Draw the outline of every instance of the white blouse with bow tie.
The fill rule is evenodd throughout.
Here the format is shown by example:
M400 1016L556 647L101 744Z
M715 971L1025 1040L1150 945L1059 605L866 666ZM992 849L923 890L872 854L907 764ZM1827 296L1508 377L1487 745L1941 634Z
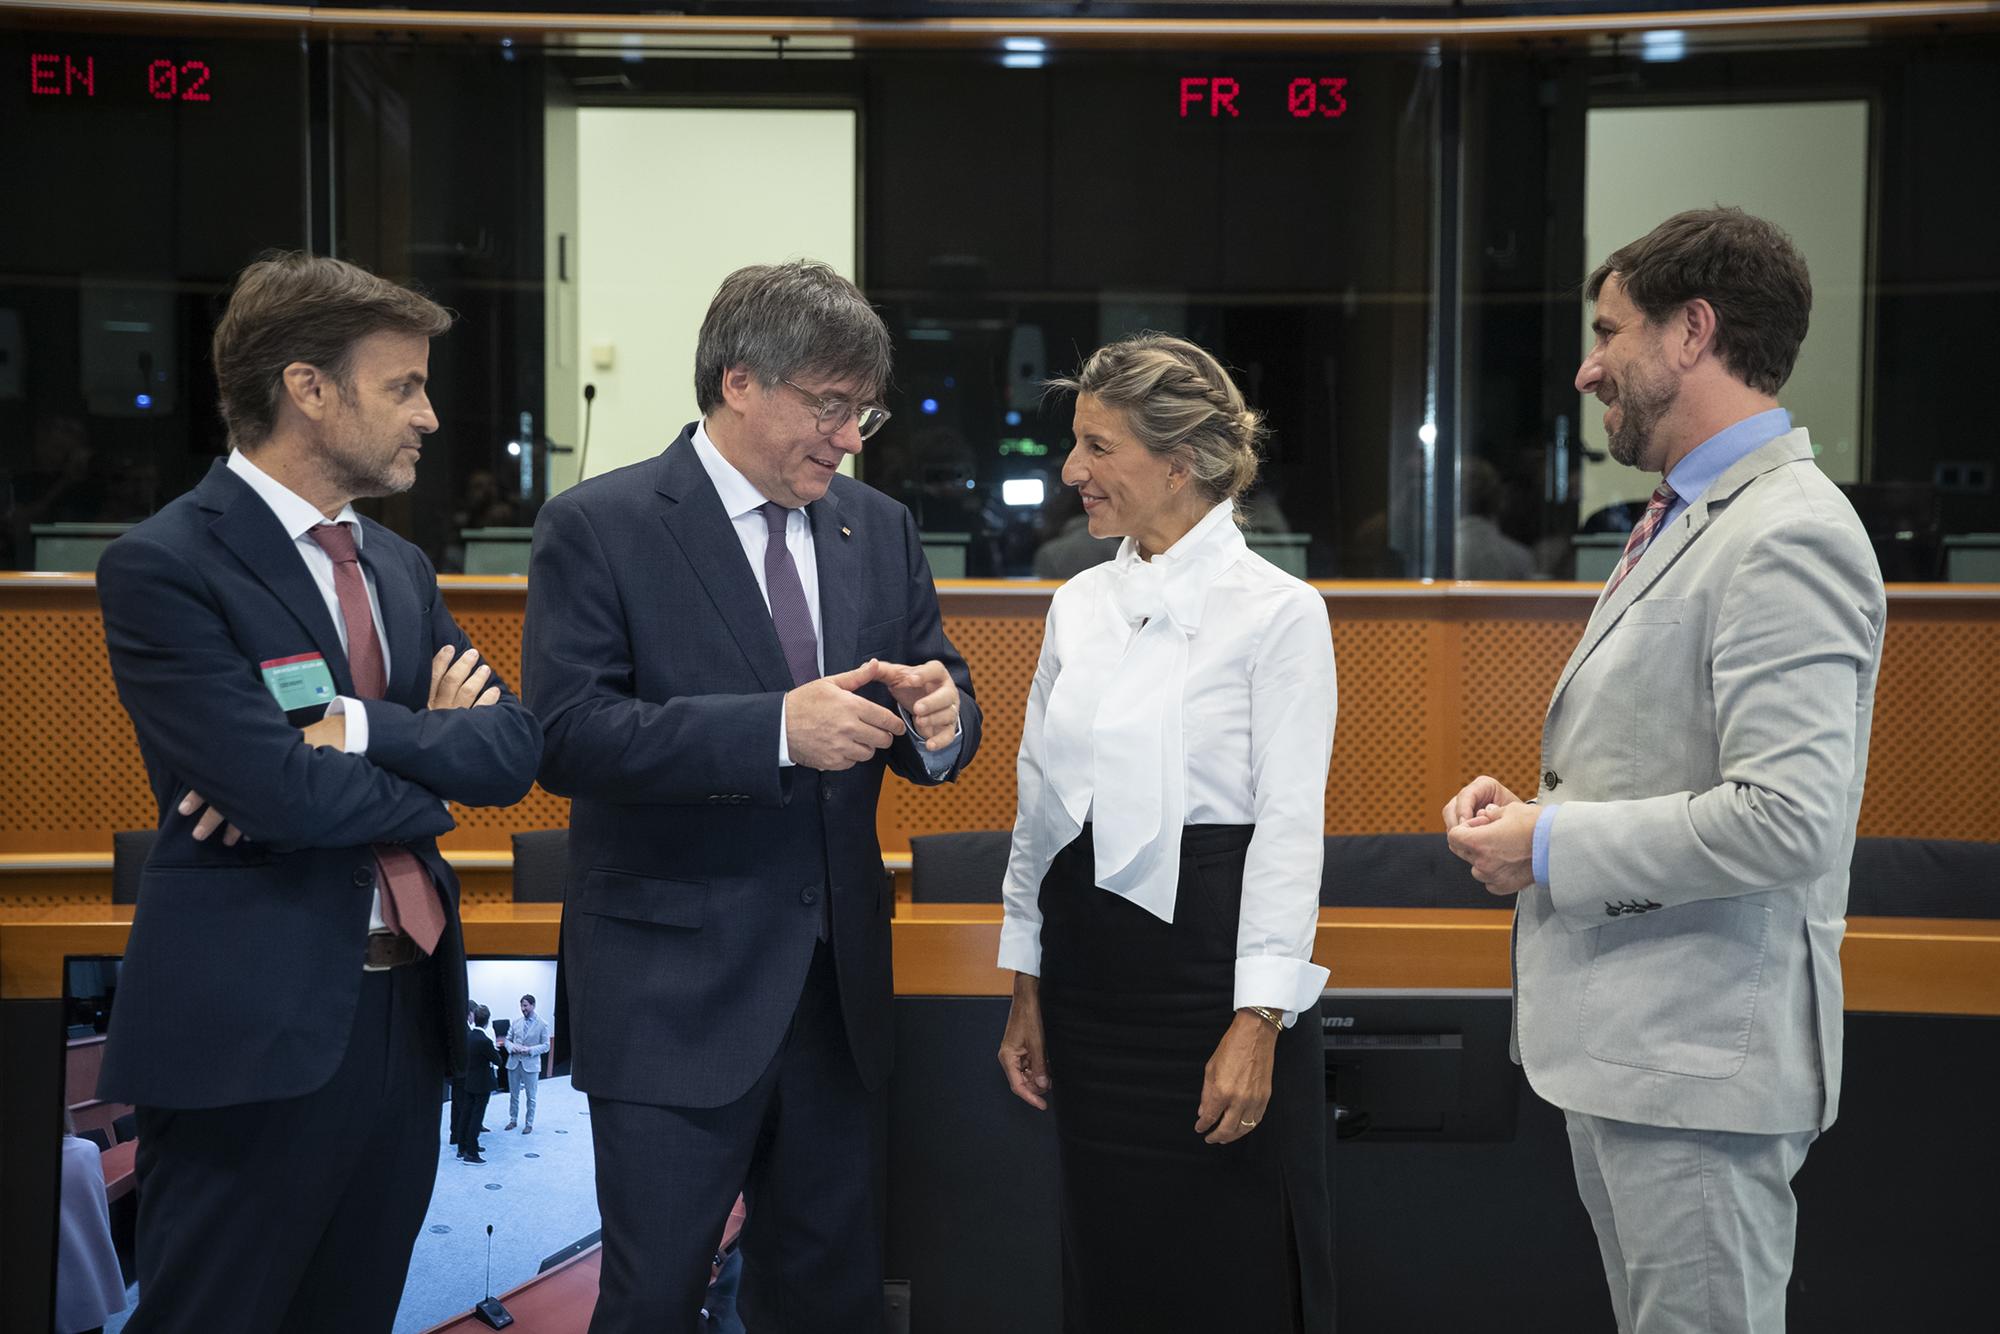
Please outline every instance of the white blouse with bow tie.
M1040 884L1056 854L1092 821L1097 884L1171 923L1176 903L1183 824L1255 824L1245 863L1233 1004L1284 1010L1287 1023L1320 996L1329 972L1311 962L1322 868L1325 790L1337 709L1334 651L1322 596L1249 550L1224 501L1169 550L1145 561L1128 537L1114 560L1073 577L1052 598L1018 755L1019 805L1006 880L999 966L1040 975Z

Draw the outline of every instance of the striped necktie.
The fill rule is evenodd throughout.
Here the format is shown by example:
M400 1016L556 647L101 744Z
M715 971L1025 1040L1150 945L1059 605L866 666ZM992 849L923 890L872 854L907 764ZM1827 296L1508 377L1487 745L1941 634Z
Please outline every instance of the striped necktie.
M1622 557L1608 584L1605 594L1607 599L1641 559L1664 522L1666 514L1677 498L1677 493L1663 480L1653 493L1639 522L1632 531L1624 548Z
M347 524L322 523L309 530L309 535L333 561L336 594L347 635L347 653L355 690L361 699L382 699L386 693L385 662L358 558L358 545ZM446 923L439 892L423 863L405 847L380 843L372 848L376 860L381 911L385 926L409 936L427 955L435 951Z

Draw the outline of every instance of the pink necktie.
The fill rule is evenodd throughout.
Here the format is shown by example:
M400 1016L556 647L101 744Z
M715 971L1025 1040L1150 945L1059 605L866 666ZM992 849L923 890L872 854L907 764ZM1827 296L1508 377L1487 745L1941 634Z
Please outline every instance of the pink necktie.
M355 690L362 699L381 699L387 692L384 660L359 562L357 544L346 524L322 523L309 530L310 535L332 560L336 593L347 634L347 654ZM434 951L443 931L444 917L439 895L427 869L410 851L398 845L378 844L373 847L381 888L381 911L386 926L410 937L427 955Z
M1677 498L1677 493L1663 480L1651 497L1642 518L1632 531L1624 548L1621 560L1607 587L1605 597L1609 596L1638 563L1661 527L1668 511Z

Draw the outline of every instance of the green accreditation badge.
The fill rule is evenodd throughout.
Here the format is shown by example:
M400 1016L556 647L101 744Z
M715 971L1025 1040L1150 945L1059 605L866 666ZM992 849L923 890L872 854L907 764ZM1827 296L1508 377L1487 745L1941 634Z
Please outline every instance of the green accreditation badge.
M264 661L259 666L264 683L282 710L288 713L294 710L331 704L338 694L322 655L315 653Z

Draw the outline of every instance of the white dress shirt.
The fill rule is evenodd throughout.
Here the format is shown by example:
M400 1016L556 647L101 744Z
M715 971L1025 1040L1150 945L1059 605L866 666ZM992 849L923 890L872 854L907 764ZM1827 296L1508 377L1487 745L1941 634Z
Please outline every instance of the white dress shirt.
M697 423L690 441L714 487L736 534L769 614L769 595L764 562L770 536L769 524L761 510L768 498L723 455L705 430L705 421ZM804 508L787 508L785 543L796 569L813 625L818 671L825 675L824 645L815 546L810 519ZM937 753L917 745L929 773L944 773L956 758L960 741L957 737ZM781 710L778 742L780 767L791 766L785 712ZM918 736L907 712L902 714L914 740Z
M1225 501L1169 550L1146 562L1128 537L1115 561L1080 573L1054 594L1030 696L1018 761L1019 808L1003 895L1000 967L1040 975L1040 884L1056 854L1092 820L1097 884L1172 922L1177 894L1180 835L1184 824L1255 824L1245 861L1233 1004L1284 1010L1287 1024L1319 997L1329 973L1312 962L1322 865L1325 790L1337 709L1334 653L1324 601L1318 593L1249 550Z
M248 484L269 507L293 543L323 599L344 653L348 648L346 623L340 608L332 559L309 533L314 526L327 522L348 523L358 551L366 540L363 529L350 503L330 522L316 507L259 468L240 450L231 451L226 466ZM346 717L343 748L349 753L366 754L369 737L367 710L359 699L341 696L328 706L327 715L342 714ZM364 562L360 566L383 662L385 681L390 674L390 651L374 577ZM371 906L370 931L385 930L378 889Z

